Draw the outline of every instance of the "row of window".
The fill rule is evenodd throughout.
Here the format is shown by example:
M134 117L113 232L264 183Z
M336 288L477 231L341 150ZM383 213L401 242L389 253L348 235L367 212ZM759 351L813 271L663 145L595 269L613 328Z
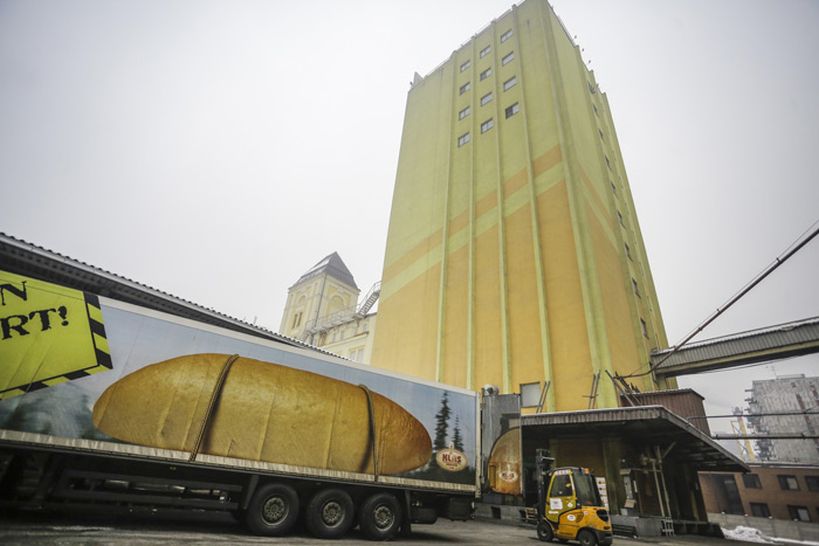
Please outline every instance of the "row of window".
M810 513L807 506L787 505L790 519L800 521L811 521ZM770 518L771 516L770 510L767 503L750 502L751 515L757 517Z
M634 294L637 298L641 298L639 286L636 280L632 277L631 281ZM622 228L627 228L621 211L616 210L618 222ZM627 242L624 242L624 249L626 257L632 262L633 259L630 248ZM646 322L641 318L640 320L642 333L644 337L648 338L648 331ZM604 158L608 169L613 172L614 168L608 156L604 152ZM612 180L609 180L611 191L616 195L617 191L616 186ZM603 132L598 126L598 133L600 138L604 143L606 140ZM592 105L595 115L599 116L598 109L592 100ZM593 87L589 84L590 91L594 93Z
M517 114L520 110L518 101L511 105L505 108L504 112L506 120L507 119ZM485 133L494 127L494 122L493 118L489 118L480 124L480 132ZM458 137L457 142L458 148L472 141L471 140L470 132L466 132ZM459 112L459 119L463 119L469 115L470 108L468 106Z
M517 82L516 76L512 76L512 77L505 81L502 86L504 91L508 90L515 86ZM491 102L493 96L492 92L488 92L480 98L480 102L481 106L485 105ZM461 87L462 91L461 95L462 94L470 89L469 83L468 83Z
M503 43L507 41L512 35L512 31L513 30L509 29L500 36L500 42ZM491 45L488 45L479 51L479 57L482 58L486 57L491 51ZM462 72L466 71L471 65L471 60L465 60L460 66L459 70ZM505 64L511 60L511 58L507 60L505 56L501 64Z
M635 278L631 278L633 291L636 297L641 298L639 286ZM640 319L642 333L644 337L649 338L648 333L647 324L643 318ZM618 222L622 228L626 228L624 217L620 211L616 210ZM624 242L624 248L626 256L630 261L634 261L628 243ZM607 154L604 153L604 159L607 167L610 172L614 172L614 168ZM616 186L610 178L609 182L612 193L616 195L617 191ZM598 134L602 142L606 142L605 136L602 130L598 126ZM599 111L593 100L591 103L595 115L599 117ZM589 89L592 94L596 93L596 87L589 83Z
M491 45L488 45L479 51L479 57L482 58L486 57L491 51ZM510 29L503 33L500 38L501 43L506 42L512 35L512 30ZM466 71L471 65L471 60L467 60L460 65L460 72ZM507 61L501 63L505 65Z
M513 76L507 80L503 84L503 90L505 91L515 86L517 82L516 76ZM471 82L467 82L460 86L459 91L459 95L462 95L471 90ZM486 102L489 102L491 99L491 92L484 95L481 99L481 103L485 105L484 98L490 97ZM487 77L491 74L491 67L485 71L489 73L484 77L483 72L481 75L481 81Z
M795 475L777 475L779 485L782 490L793 491L800 491L799 483ZM742 475L744 487L748 489L761 489L762 487L759 475L752 473ZM815 491L819 492L819 476L805 476L804 478L808 491Z

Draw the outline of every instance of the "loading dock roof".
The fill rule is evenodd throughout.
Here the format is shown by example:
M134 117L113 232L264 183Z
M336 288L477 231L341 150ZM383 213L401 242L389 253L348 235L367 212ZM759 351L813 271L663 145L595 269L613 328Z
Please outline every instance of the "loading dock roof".
M749 471L747 465L689 422L661 405L533 414L521 416L522 427L544 427L551 436L559 438L580 438L613 436L637 443L649 445L659 445L664 448L673 445L668 455L676 460L694 463L698 470L711 471L715 470L739 472Z

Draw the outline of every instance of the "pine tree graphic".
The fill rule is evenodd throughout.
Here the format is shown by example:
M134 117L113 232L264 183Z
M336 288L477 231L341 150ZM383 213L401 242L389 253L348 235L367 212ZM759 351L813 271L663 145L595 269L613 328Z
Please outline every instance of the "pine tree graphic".
M459 418L460 417L456 416L455 425L453 433L453 448L461 452L464 452L463 438L461 432L460 427Z
M435 438L433 444L434 451L439 451L447 447L448 423L451 411L449 407L448 398L448 393L444 392L441 401L441 406L439 411L435 417L436 421L435 434Z

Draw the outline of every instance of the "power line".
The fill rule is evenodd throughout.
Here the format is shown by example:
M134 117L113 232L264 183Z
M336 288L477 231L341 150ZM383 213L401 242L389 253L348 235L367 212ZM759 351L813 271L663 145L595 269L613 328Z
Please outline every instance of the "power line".
M651 366L644 372L621 376L624 379L644 376L653 372L684 345L705 328L763 280L819 234L818 219L792 243L770 264L729 299L726 303L719 307L703 322L690 333L659 361Z
M812 416L819 415L819 408L811 408L811 409L800 411L786 411L757 413L746 413L730 414L716 415L694 416L690 416L686 417L687 420L700 419L698 420L707 419L727 418L746 417L744 418L753 417L782 416L805 415Z
M807 440L812 439L814 440L819 439L819 434L812 434L797 432L787 432L785 433L749 434L730 434L716 433L711 435L711 438L718 440L739 440L743 439L758 440Z

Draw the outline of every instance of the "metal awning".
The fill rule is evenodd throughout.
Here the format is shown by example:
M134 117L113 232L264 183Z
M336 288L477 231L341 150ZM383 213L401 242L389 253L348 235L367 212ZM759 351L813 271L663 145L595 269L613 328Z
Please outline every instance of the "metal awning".
M668 457L677 461L691 463L698 470L744 472L749 470L747 465L689 422L662 406L655 405L593 410L561 412L526 415L521 417L521 427L543 427L553 438L592 438L615 437L634 444L674 446L669 452Z

